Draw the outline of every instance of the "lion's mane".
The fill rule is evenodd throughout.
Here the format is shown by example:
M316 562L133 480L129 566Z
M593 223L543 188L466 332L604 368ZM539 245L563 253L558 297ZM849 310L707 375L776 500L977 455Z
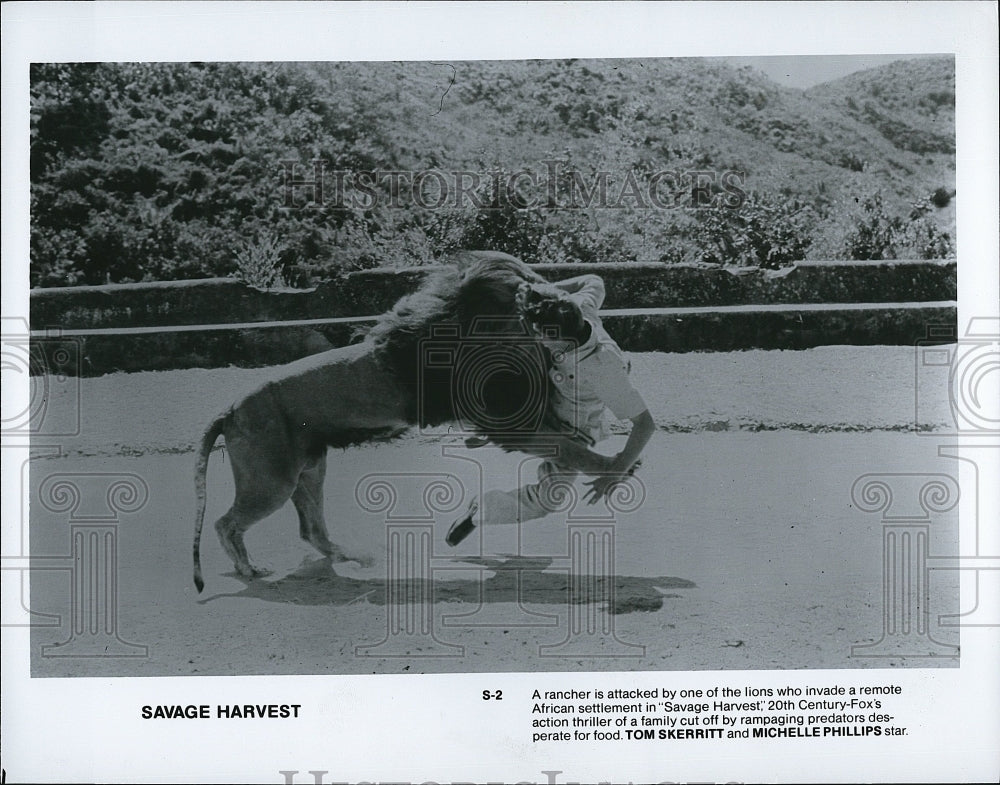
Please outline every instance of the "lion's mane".
M410 420L423 426L454 422L473 429L507 450L523 449L525 432L550 432L561 427L552 410L554 391L548 373L551 357L538 340L526 330L515 299L521 283L545 281L517 258L498 252L467 252L457 258L457 263L431 274L419 290L400 299L366 334L377 360L392 373L401 388L410 392Z

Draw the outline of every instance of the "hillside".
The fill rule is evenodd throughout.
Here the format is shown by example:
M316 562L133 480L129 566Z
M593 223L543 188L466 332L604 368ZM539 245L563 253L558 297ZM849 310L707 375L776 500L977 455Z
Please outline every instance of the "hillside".
M533 261L646 261L784 265L801 258L928 258L953 254L954 134L954 69L951 57L898 62L805 91L783 88L757 72L710 59L416 63L196 64L73 64L32 66L32 281L34 286L242 274L304 285L349 268L429 262L462 247L493 247ZM308 180L317 157L327 162L322 205L310 201L310 189L284 187L287 172ZM446 200L408 187L421 179L432 186L444 182ZM358 188L360 172L405 173Z
M515 171L569 153L590 165L633 166L650 171L664 168L745 170L748 189L779 192L822 202L840 188L868 193L882 186L888 204L899 209L953 181L954 125L954 72L952 59L905 61L864 73L863 89L883 96L877 105L866 99L864 112L851 110L852 77L806 92L782 87L749 68L735 69L716 59L689 59L459 63L448 64L318 65L309 66L336 95L336 84L353 84L376 103L400 108L385 120L395 138L408 140L402 165L412 167L468 168L496 163ZM951 112L936 114L934 125L892 134L889 120L910 130L909 106L917 85L939 102L951 98ZM927 138L923 148L916 139L921 134Z
M876 133L901 152L902 160L930 193L930 199L937 212L938 222L953 233L955 222L952 199L955 195L955 75L954 58L949 56L900 61L875 69L865 70L811 89L805 93L810 98L827 103Z
M899 61L876 69L865 70L805 91L808 97L830 104L861 123L872 127L897 148L919 154L938 153L953 154L955 150L955 77L954 60L950 56Z

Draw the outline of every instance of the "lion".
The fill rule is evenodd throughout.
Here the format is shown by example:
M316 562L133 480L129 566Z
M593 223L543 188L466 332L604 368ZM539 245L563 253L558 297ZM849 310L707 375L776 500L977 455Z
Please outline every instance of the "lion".
M518 450L537 455L560 454L563 462L588 475L608 470L601 457L582 446L552 412L553 392L548 370L551 359L536 337L527 332L519 315L518 296L526 284L545 285L545 280L516 258L492 251L463 254L459 263L431 275L420 289L404 297L358 342L304 358L282 367L274 377L211 420L200 441L195 468L196 513L193 549L194 582L200 594L204 586L200 561L200 542L206 504L207 460L219 436L224 436L235 483L234 503L215 523L215 529L238 574L249 580L267 573L251 564L244 541L246 530L291 500L298 514L300 537L335 562L352 560L329 537L322 507L327 449L393 438L412 428L457 421L506 450ZM433 358L441 349L451 349L450 359L434 363ZM472 350L471 360L455 363L455 356Z

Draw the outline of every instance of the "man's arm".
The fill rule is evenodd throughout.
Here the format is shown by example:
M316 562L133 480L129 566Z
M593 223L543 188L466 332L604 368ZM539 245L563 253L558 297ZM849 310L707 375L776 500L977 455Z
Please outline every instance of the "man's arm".
M598 275L588 274L552 283L531 284L526 286L526 292L533 291L539 295L552 297L561 293L570 295L577 299L586 301L593 306L595 310L600 308L604 301L606 293L604 282Z
M604 289L603 280L598 276L594 274L586 274L581 276L554 282L551 285L567 293L575 293L586 287L593 288L599 288L603 293Z
M642 453L655 430L655 423L648 409L631 418L633 427L623 450L612 458L607 472L589 482L590 490L584 495L591 505L609 494L614 485L625 480Z
M603 281L599 276L592 274L586 274L554 283L553 286L566 293L590 299L595 309L599 309L603 303L606 295L606 289Z
M538 457L558 459L559 463L567 468L592 476L608 474L615 458L591 450L578 441L566 436L553 434L536 434L519 438L518 449Z
M614 458L609 469L611 474L625 474L630 470L639 458L655 430L655 424L650 412L646 410L631 419L633 426L625 446L621 452Z

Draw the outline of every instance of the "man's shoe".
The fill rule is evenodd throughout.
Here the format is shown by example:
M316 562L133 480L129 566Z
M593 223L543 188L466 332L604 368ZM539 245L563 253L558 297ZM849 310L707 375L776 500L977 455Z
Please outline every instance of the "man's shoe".
M473 520L478 510L478 506L477 501L473 500L464 516L453 523L446 536L445 541L450 547L454 547L464 540L476 527Z

